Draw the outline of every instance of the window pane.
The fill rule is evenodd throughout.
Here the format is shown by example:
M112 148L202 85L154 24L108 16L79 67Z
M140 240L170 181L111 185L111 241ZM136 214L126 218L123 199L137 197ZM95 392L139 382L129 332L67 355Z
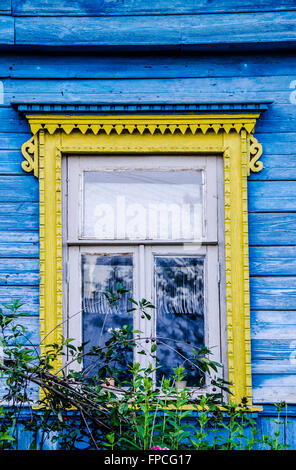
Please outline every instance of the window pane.
M169 171L165 170L136 170L132 171L124 170L115 170L111 171L84 171L84 177L82 237L114 240L118 239L169 240L199 240L202 236L203 215L202 170L188 170Z
M88 254L82 256L82 328L83 342L89 341L88 349L92 346L103 346L110 337L113 329L133 324L133 314L126 311L132 306L128 300L128 296L132 296L133 282L133 260L132 255L126 254L104 254L98 255ZM103 293L108 288L115 292L117 283L121 283L124 288L131 291L122 295L117 306L110 307L106 298ZM86 356L84 360L84 368L87 369L89 374L97 372L94 366L95 362L95 358ZM122 366L127 368L127 364L132 362L133 358L132 350L128 354L118 358L123 361ZM119 361L113 365L119 367Z
M162 340L169 346L158 344L157 355L161 367L157 373L157 381L160 382L162 376L168 377L172 375L174 367L183 366L187 374L187 386L198 386L202 374L189 361L185 361L181 354L187 358L192 356L192 348L198 348L204 345L204 257L156 256L155 261L156 318L156 333L158 338L171 338Z

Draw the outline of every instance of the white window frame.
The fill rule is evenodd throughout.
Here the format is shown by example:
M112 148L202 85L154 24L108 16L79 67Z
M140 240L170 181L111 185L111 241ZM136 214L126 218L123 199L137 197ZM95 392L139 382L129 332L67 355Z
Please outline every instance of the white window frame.
M64 284L64 304L66 308L67 318L72 317L67 323L65 334L76 339L77 344L81 343L82 334L81 315L77 314L81 308L81 254L120 253L133 253L135 262L133 298L138 299L145 297L154 302L152 262L154 254L164 255L177 254L185 257L199 254L205 257L205 343L213 352L212 359L225 365L226 337L226 309L225 294L221 288L220 276L224 271L224 239L223 202L223 167L222 158L218 156L174 156L170 155L144 156L110 156L68 156L63 159L63 172L66 176L63 180L63 252L64 268L67 273ZM82 193L83 189L82 178L83 171L100 170L111 170L114 169L152 170L163 169L191 169L203 171L204 203L204 236L198 243L170 240L166 242L157 240L97 240L93 238L86 239L81 236ZM142 319L138 324L134 322L134 328L143 331L144 335L155 337L155 328L149 329L147 319ZM193 391L204 393L213 390L208 380L205 388ZM145 356L139 355L135 351L135 359L145 366ZM148 268L144 275L139 268L142 258ZM154 315L149 325L155 325ZM226 375L222 370L220 376ZM135 315L134 319L140 317Z

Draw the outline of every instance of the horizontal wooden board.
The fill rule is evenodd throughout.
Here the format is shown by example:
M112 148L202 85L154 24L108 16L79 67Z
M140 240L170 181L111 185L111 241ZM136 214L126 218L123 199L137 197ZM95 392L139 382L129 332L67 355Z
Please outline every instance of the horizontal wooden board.
M29 203L25 202L23 203L0 203L0 223L1 231L12 231L16 230L23 231L27 231L38 230L39 226L39 203Z
M7 106L0 106L0 126L1 132L20 132L29 133L30 129L29 125L26 119L21 117L14 108Z
M248 188L248 208L250 212L289 212L287 211L296 212L296 171L295 173L295 181L249 181Z
M39 198L39 191L38 182L37 178L30 174L25 175L27 176L0 176L0 202L20 202L25 201L38 202Z
M273 133L256 133L256 137L262 145L264 153L271 154L294 155L295 153L296 133L292 132L286 133L277 133L276 131Z
M0 242L0 260L2 257L21 258L39 258L39 242L33 243L4 243Z
M288 52L284 55L275 51L268 54L213 54L205 54L178 52L170 52L155 54L144 52L139 53L133 52L117 54L71 53L65 54L58 51L54 53L43 54L25 51L21 54L10 52L3 53L0 57L0 77L5 78L11 77L21 79L25 78L40 79L67 79L71 78L80 79L121 79L144 78L163 78L230 77L236 77L289 76L296 66L296 59L294 54Z
M20 149L16 150L0 150L0 175L29 175L22 169L21 164L24 159L21 153Z
M249 241L250 245L294 245L296 237L296 213L249 213Z
M272 247L251 247L249 260L250 262L250 274L253 276L267 276L296 275L296 246L288 247L280 247L274 246Z
M284 277L275 276L277 277L261 277L257 278L251 277L250 282L251 308L261 310L269 310L273 309L284 310L295 310L296 300L296 276Z
M292 361L292 362L288 359L281 359L277 360L276 359L272 360L252 360L252 374L269 374L273 375L273 374L277 375L286 374L296 374L296 362Z
M38 230L32 231L26 230L28 231L18 231L19 227L14 227L14 232L13 230L9 231L3 230L1 226L0 237L0 243L7 243L11 244L20 243L31 243L38 244L39 238L39 228L38 226Z
M287 325L288 324L283 324L268 322L251 322L251 339L288 339L292 341L295 340L295 350L296 348L296 318L295 323Z
M0 5L0 46L3 45L10 45L14 44L15 37L14 24L14 20L12 17L8 16L1 16L4 13L1 13L1 7Z
M22 144L31 138L32 136L31 134L13 133L5 133L1 134L0 132L1 151L8 150L16 150L20 151Z
M294 362L296 349L295 339L270 339L253 339L251 342L252 360L274 360L278 361L285 360L289 360L291 363Z
M87 78L89 79L57 79L53 78L48 80L42 79L12 79L8 78L3 81L5 93L9 99L15 93L23 93L25 94L35 92L48 95L63 93L66 98L66 93L76 93L80 91L81 95L80 102L83 96L108 93L122 93L141 92L148 93L152 91L162 94L167 92L169 99L168 101L177 101L168 94L172 91L181 91L182 86L187 93L191 90L192 96L202 95L204 93L214 93L211 102L215 101L215 93L221 93L227 96L227 93L232 93L232 97L230 101L235 101L235 97L237 93L245 93L242 96L256 92L266 93L271 92L285 92L288 99L291 93L290 85L295 77L292 71L286 76L249 76L231 76L222 78L218 77L184 77L179 78L178 76L167 78L123 78L117 81L113 78L99 79ZM262 95L256 99L259 100L264 96ZM196 90L191 88L196 86ZM185 102L184 98L181 102Z
M292 311L282 310L264 310L260 311L256 310L251 310L251 323L263 323L274 324L274 325L278 324L279 326L284 325L296 325L296 310ZM289 328L289 326L286 327Z
M20 231L16 232L4 231L0 231L0 258L38 258L39 256L39 234L36 230L36 232L25 231L25 232Z
M95 1L87 0L76 0L69 2L66 0L12 0L12 6L14 15L31 15L33 16L52 15L56 16L61 15L90 16L99 15L146 15L150 14L159 15L193 13L219 13L251 12L262 11L296 9L294 0L281 0L277 2L273 0L258 0L255 2L248 0L242 3L237 0L214 0L209 3L207 0L190 0L186 2L182 0L175 0L173 4L167 2L167 0L153 0L148 3L144 3L140 0L99 0Z
M0 242L0 258L8 256L12 258L39 258L39 243L3 243Z
M39 288L36 286L0 286L0 302L3 303L11 304L18 299L25 304L21 307L20 307L19 311L28 315L39 316Z
M280 11L276 16L271 12L266 12L235 14L229 15L225 14L181 15L151 16L147 15L139 17L132 16L107 18L103 17L74 18L60 17L47 18L37 17L26 17L15 18L15 45L84 46L140 46L199 45L254 44L262 43L291 42L296 40L296 32L294 27L296 15L295 11Z
M296 404L296 374L284 374L280 375L276 374L273 377L268 374L254 374L252 379L254 390L257 387L276 387L280 388L291 387L295 387L294 392L295 400Z
M50 87L46 88L46 84L40 83L41 88L38 92L38 82L30 90L25 86L12 89L8 92L6 87L4 97L4 102L6 105L13 101L22 102L52 102L56 101L60 102L69 101L75 102L79 101L88 103L101 104L144 103L160 103L169 102L173 104L186 103L226 102L263 101L277 100L278 103L282 104L286 103L289 98L289 91L285 90L281 91L269 90L271 91L255 91L254 87L249 90L242 89L234 92L229 89L221 87L218 91L213 84L212 92L201 84L202 88L198 88L198 80L190 79L168 81L165 88L161 82L159 85L152 79L150 83L142 81L124 81L113 82L103 81L90 88L90 84L85 84L88 89L79 91L79 83L64 88L62 83L58 84L54 89ZM272 153L287 153L276 149L269 152Z
M257 181L280 180L284 181L289 180L295 180L296 166L296 153L288 155L282 155L266 154L264 147L264 152L261 158L264 166L263 170L257 173L252 173L249 177L249 181Z
M21 258L16 259L10 258L0 258L0 285L39 285L39 259ZM0 248L1 250L1 243Z

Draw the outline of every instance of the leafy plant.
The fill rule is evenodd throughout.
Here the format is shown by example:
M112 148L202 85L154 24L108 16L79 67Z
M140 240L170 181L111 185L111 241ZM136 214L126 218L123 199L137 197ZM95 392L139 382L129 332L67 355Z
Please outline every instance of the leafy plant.
M136 348L140 332L127 325L113 330L105 344L87 349L87 343L76 346L74 339L61 337L60 343L47 344L43 353L29 341L26 330L21 323L21 302L17 300L11 305L6 304L0 311L1 351L0 372L6 383L6 391L3 401L7 406L0 406L0 449L12 449L18 446L18 426L22 426L32 434L30 449L42 449L47 441L61 449L93 448L98 449L149 449L156 448L204 450L209 449L229 450L262 447L279 450L280 428L278 424L274 436L258 436L256 424L245 400L239 405L224 401L225 392L229 396L229 383L219 377L220 364L211 360L211 351L205 347L198 349L193 348L191 357L181 358L185 361L190 361L201 373L200 392L192 393L192 389L180 387L186 376L184 366L177 367L172 377L163 377L157 387L153 378L162 365L156 361L158 344L166 345L166 338L148 338L152 345L149 351L141 351L150 357L148 367L143 367L138 363L127 363L128 352ZM155 307L144 298L139 301L129 298L133 306L130 310L144 316L149 321L151 317L149 310ZM127 292L119 283L115 292L108 290L104 293L110 305L116 307L122 295ZM217 390L209 393L202 382L206 375ZM81 365L86 355L93 361L87 369L74 367L74 363ZM56 359L62 356L65 364L59 371L54 370ZM32 392L32 386L42 391L37 399ZM284 405L279 403L277 422L280 423L280 415ZM24 417L22 412L25 408L30 410L28 419Z

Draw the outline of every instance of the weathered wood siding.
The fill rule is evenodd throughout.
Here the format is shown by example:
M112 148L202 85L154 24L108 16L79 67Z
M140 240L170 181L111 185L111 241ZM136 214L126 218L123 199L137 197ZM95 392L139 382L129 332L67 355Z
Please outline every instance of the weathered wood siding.
M274 44L279 42L285 45L295 43L296 39L295 21L296 17L296 6L294 0L258 0L254 2L250 0L241 1L237 0L179 0L172 2L165 0L152 0L148 3L141 0L78 0L69 2L68 0L2 0L0 7L0 45L9 45L22 46L26 45L69 46L115 46L119 47L136 46L154 47L164 46L192 48L232 45L236 47L246 43L258 47L262 43Z

